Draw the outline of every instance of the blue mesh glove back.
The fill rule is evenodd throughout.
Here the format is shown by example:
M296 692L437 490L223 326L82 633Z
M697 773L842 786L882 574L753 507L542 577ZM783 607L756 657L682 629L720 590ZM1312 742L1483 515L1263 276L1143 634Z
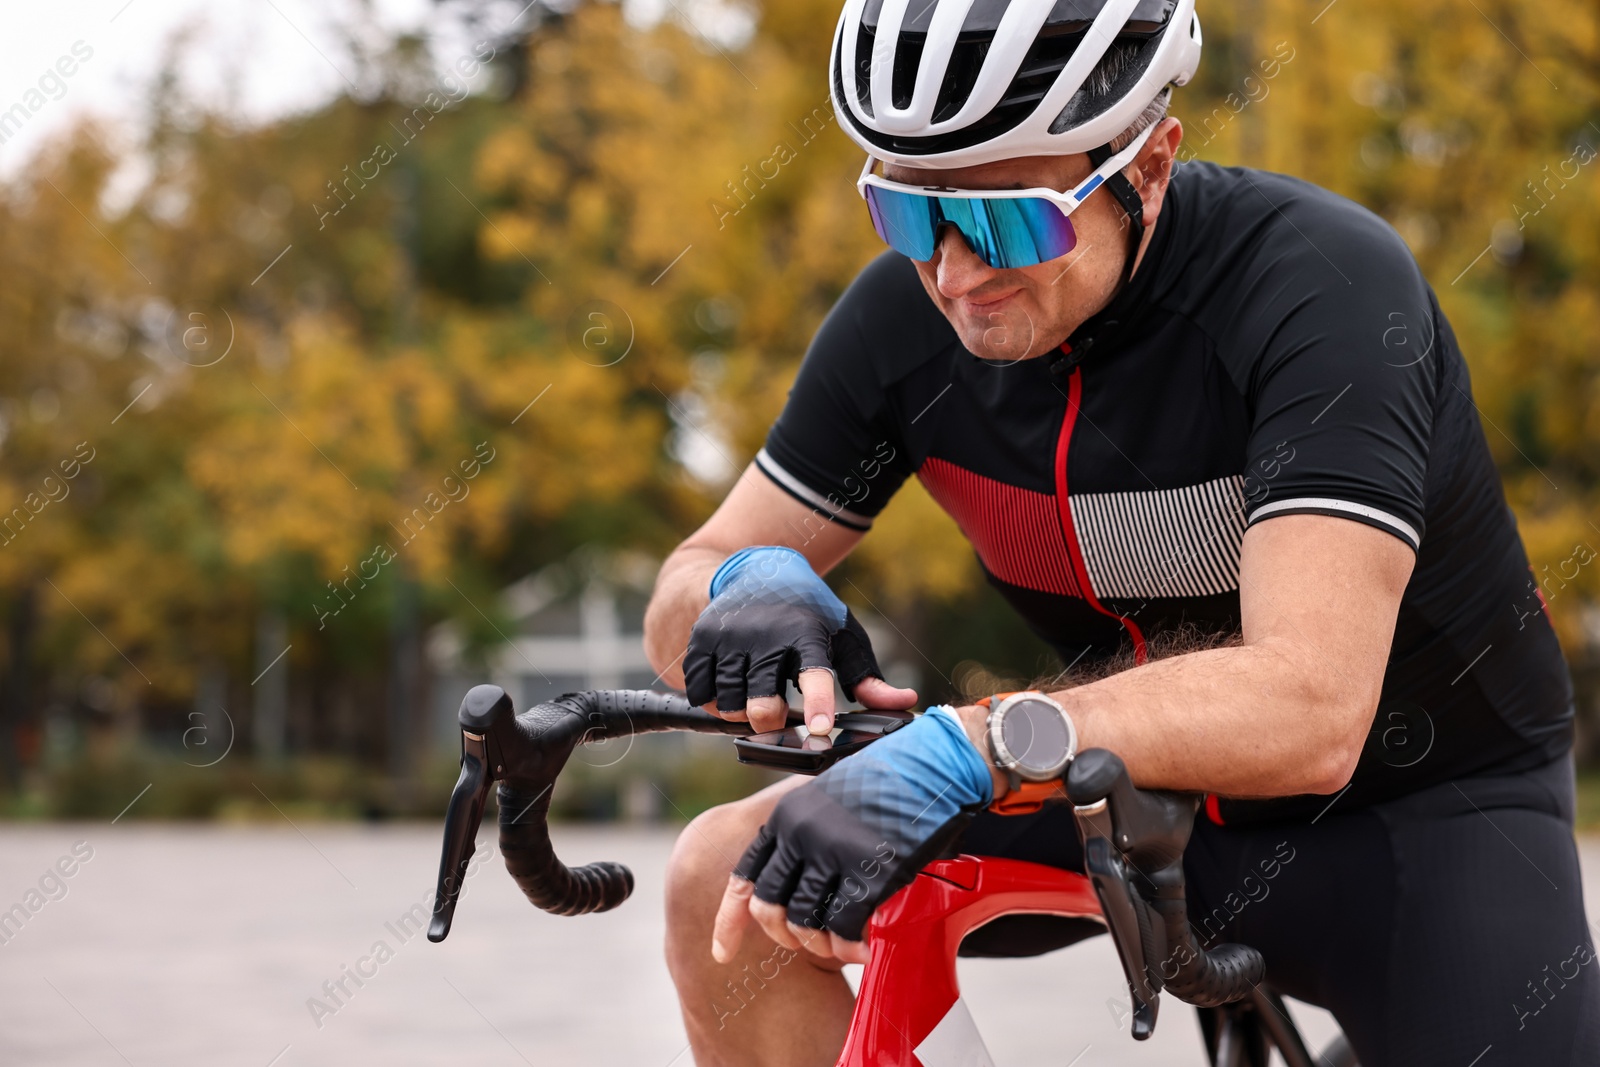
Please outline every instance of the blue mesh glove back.
M859 940L872 911L951 845L972 816L993 801L992 774L951 708L937 707L856 754L838 762L813 781L783 796L735 869L734 874L754 883L754 897L787 906L787 919L800 927L829 930L849 940Z
M749 698L784 695L783 683L796 681L801 670L817 667L833 670L847 696L854 698L854 687L867 677L882 677L865 630L799 552L786 547L760 546L741 550L728 558L716 572L710 584L711 601L692 627L683 667L687 697L692 704L703 705L715 700L720 711L745 709Z

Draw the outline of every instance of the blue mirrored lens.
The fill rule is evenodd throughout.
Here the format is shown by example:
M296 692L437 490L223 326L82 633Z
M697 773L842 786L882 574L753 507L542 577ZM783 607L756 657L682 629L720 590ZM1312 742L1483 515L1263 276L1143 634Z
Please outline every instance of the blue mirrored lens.
M866 199L876 232L890 247L915 261L924 262L931 259L935 248L939 211L935 198L866 186Z
M866 197L876 232L891 247L917 262L931 259L936 246L938 226L945 221L957 227L972 250L991 266L1000 269L1030 266L1065 255L1075 247L1075 232L1069 218L1051 201L1040 198L947 198L866 186Z
M971 248L987 263L998 268L1029 266L1055 258L1071 250L1075 243L1075 235L1069 219L1051 202L1041 199L941 199L939 203L945 220L957 226Z

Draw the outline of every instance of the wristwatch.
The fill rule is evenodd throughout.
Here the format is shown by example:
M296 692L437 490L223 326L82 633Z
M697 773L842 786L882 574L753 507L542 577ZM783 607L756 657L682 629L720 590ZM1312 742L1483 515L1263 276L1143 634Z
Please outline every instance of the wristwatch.
M990 809L1000 814L1023 814L1037 811L1049 802L1065 800L1064 775L1077 751L1078 738L1072 719L1059 703L1038 690L998 694L979 701L979 705L990 709L986 731L990 756L995 766L1007 776L1010 790L991 804Z

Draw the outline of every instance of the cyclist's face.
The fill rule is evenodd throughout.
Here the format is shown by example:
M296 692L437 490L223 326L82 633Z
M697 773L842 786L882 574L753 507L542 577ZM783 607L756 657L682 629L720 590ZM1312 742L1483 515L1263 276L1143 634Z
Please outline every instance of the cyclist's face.
M995 269L972 252L954 226L944 226L932 260L916 264L925 288L971 352L989 360L1016 360L1037 357L1055 349L1087 318L1105 307L1120 279L1127 251L1127 215L1107 191L1097 190L1070 216L1077 235L1075 249L1060 258L1025 268ZM1085 154L1007 160L972 167L934 171L889 165L883 171L890 180L920 185L938 184L960 189L1012 189L1045 187L1066 192L1094 170ZM1147 240L1159 214L1171 165L1183 132L1176 119L1165 119L1126 172L1142 197Z

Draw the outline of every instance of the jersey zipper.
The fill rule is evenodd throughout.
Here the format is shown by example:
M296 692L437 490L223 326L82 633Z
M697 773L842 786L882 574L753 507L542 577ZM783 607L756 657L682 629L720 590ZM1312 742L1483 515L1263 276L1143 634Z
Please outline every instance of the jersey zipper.
M1111 611L1101 604L1092 588L1075 530L1070 508L1067 480L1067 463L1072 435L1081 405L1083 388L1081 367L1074 367L1068 381L1068 403L1058 442L1055 459L1056 497L1063 535L1075 577L1085 600L1095 611L1118 620L1133 642L1136 665L1147 662L1147 646L1141 630L1130 618ZM1208 793L1204 797L1203 806L1207 818L1216 825L1225 825L1217 795ZM1063 352L1070 352L1070 346L1063 344Z
M1081 367L1074 367L1068 380L1068 402L1058 441L1055 458L1055 482L1057 506L1064 540L1076 581L1087 604L1098 613L1118 620L1129 636L1133 644L1136 664L1143 664L1147 658L1147 646L1141 630L1131 619L1108 609L1097 598L1090 582L1071 512L1067 480L1068 458L1073 432L1081 404L1083 386ZM1064 344L1063 351L1071 351Z

